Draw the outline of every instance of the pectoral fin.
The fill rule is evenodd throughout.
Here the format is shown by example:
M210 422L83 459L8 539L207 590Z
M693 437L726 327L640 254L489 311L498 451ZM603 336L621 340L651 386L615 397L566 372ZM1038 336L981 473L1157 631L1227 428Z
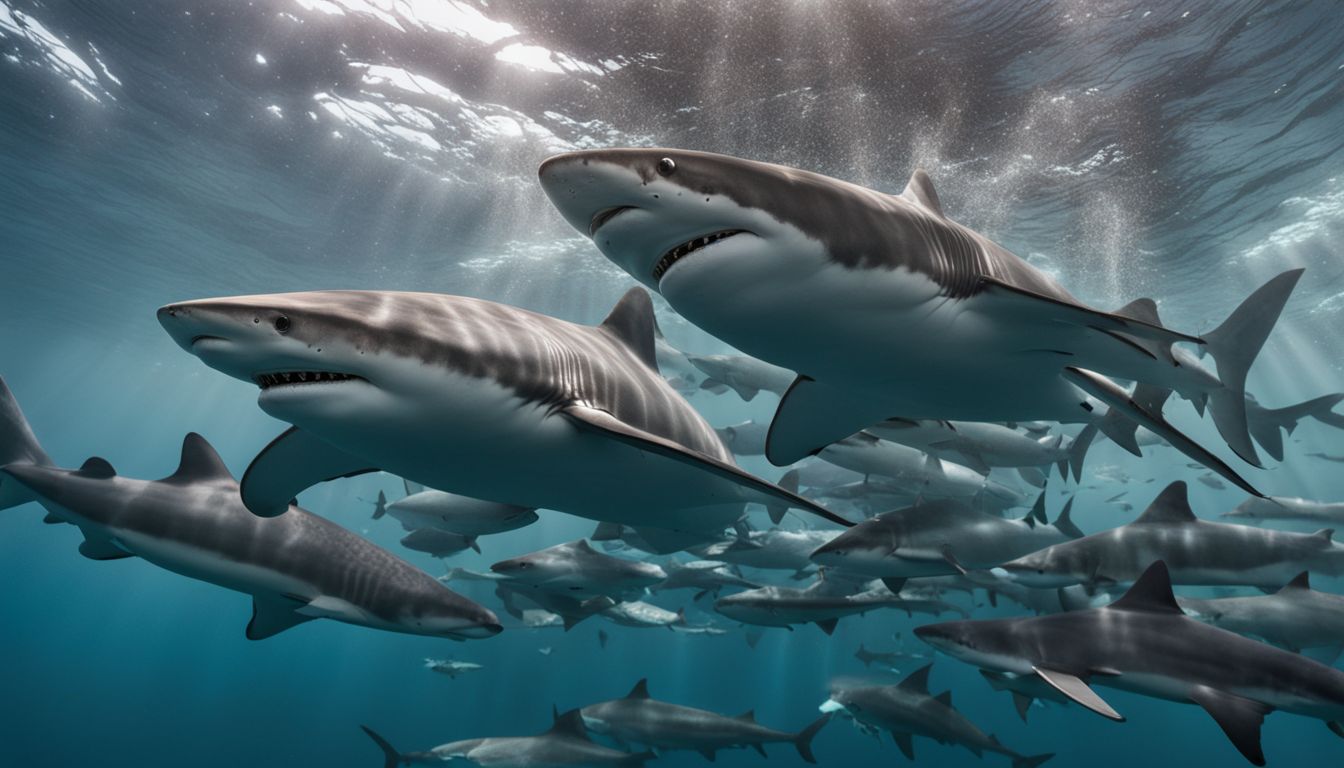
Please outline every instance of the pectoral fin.
M300 614L296 611L307 604L302 601L279 596L272 598L254 597L253 616L246 629L246 637L250 640L260 640L268 638L299 624L309 621L317 617Z
M121 559L134 557L134 555L122 547L113 539L106 536L93 533L86 529L80 528L85 537L78 550L80 554L87 558L100 561Z
M891 734L895 742L902 753L907 759L912 761L915 759L912 735L909 733L893 732Z
M1191 699L1205 709L1214 719L1239 751L1254 765L1264 766L1265 760L1261 744L1261 728L1265 715L1272 711L1271 707L1260 702L1204 686L1198 686L1191 692Z
M1123 722L1126 719L1117 712L1088 686L1086 682L1078 677L1064 672L1033 667L1037 675L1049 685L1074 702L1109 719Z
M626 424L607 411L577 404L564 407L561 412L579 429L604 435L648 453L670 459L705 471L729 481L750 492L753 498L746 499L765 504L784 503L791 507L805 510L845 527L851 527L852 523L809 500L752 475L733 465L699 453L668 439Z
M841 440L887 418L889 413L875 412L866 397L856 397L852 391L840 390L823 384L801 375L783 395L767 435L765 455L771 463L780 466L791 464L817 452L834 442Z
M249 510L260 517L275 517L285 512L294 498L302 491L321 482L376 471L367 460L353 456L299 429L292 427L276 438L260 452L247 469L241 483L242 500Z

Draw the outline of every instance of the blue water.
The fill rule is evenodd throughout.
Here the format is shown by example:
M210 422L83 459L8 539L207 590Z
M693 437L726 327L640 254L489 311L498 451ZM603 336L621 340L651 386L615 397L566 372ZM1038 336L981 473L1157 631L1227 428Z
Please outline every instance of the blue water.
M1344 388L1344 259L1344 16L1335 2L709 3L313 0L91 3L0 1L0 369L46 448L62 467L103 455L128 477L161 477L173 469L184 432L206 434L237 475L282 426L255 407L255 388L212 371L176 347L154 320L158 305L189 298L321 288L414 289L477 296L592 324L632 282L564 224L534 182L538 162L560 150L611 145L662 145L711 150L807 168L895 193L915 166L928 168L951 215L1007 245L1099 307L1155 295L1169 326L1207 330L1263 279L1294 265L1308 270L1250 379L1250 390L1276 406ZM369 723L406 751L473 736L534 734L548 727L552 704L564 709L622 695L642 676L656 697L733 714L753 707L762 723L793 731L814 719L833 679L863 675L856 647L887 648L921 622L890 611L842 621L833 638L812 627L769 631L753 651L738 630L711 638L585 622L572 632L516 630L465 645L316 621L260 643L242 637L251 609L245 596L164 572L138 559L94 563L79 556L74 528L44 525L32 504L3 512L0 542L0 766L378 766L381 756L356 726ZM971 667L940 658L932 678L973 721L1022 753L1058 752L1051 766L1243 765L1214 723L1198 708L1106 692L1130 721L1114 725L1074 708L1037 708L1025 726ZM1107 444L1091 453L1074 517L1089 532L1128 521L1101 501L1126 487L1139 506L1170 480L1199 474L1167 448L1138 461ZM397 479L376 474L315 487L300 502L439 575L445 564L399 548L396 522L369 520L372 495L400 493ZM1344 477L1305 452L1344 453L1342 433L1308 421L1291 438L1286 462L1253 476L1268 493L1344 499ZM1281 714L1268 718L1263 740L1272 765L1337 765L1344 745L1318 722ZM472 568L590 533L591 522L547 512L534 527L492 538L448 564ZM898 750L833 721L814 744L825 766L903 762ZM696 394L691 401L715 425L770 417L776 399ZM677 346L706 354L729 349L660 306L662 325ZM968 751L915 739L920 764L979 765ZM422 669L425 656L480 662L486 669L451 681ZM1210 518L1244 497L1192 484L1194 510ZM1174 418L1209 443L1215 434L1182 404ZM761 765L757 754L722 752L718 765ZM770 747L770 764L801 765L791 747ZM702 765L696 753L669 753L656 765ZM1134 478L1125 487L1096 473L1113 464ZM781 472L755 457L743 465L772 479ZM1005 604L976 616L1020 613ZM686 606L686 592L656 602ZM462 590L493 606L488 590Z

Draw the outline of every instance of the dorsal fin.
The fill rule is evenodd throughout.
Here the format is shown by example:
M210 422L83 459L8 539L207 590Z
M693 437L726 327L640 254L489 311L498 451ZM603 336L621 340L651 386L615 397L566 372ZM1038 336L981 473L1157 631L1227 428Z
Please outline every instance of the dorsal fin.
M88 459L84 462L76 473L79 476L98 479L104 479L111 478L116 476L116 472L112 465L105 459L95 456Z
M1333 528L1323 528L1312 534L1312 537L1322 539L1326 544L1331 543L1335 532Z
M652 302L646 290L640 287L629 289L599 326L619 339L638 357L654 371L658 371L655 349L655 332L656 324Z
M933 664L929 664L913 672L899 684L899 688L908 691L928 694L928 681Z
M589 740L588 735L581 716L580 710L576 708L555 716L553 726L545 733L548 735L574 737Z
M1127 592L1108 606L1112 609L1147 612L1184 614L1173 594L1168 568L1164 561L1158 560L1148 567Z
M598 554L591 546L586 539L580 539L572 542L572 547L579 552Z
M740 721L750 723L756 723L754 712L754 709L750 709L735 718Z
M952 699L952 692L949 690L939 694L934 697L940 703L950 708L953 706Z
M940 217L946 217L941 208L941 204L928 173L920 167L913 172L901 196L919 203L922 206Z
M234 478L215 450L204 437L192 431L184 437L179 466L173 474L166 478L162 482L188 483L219 479L233 480Z
M1198 520L1189 506L1187 485L1184 481L1175 481L1164 489L1133 523L1173 523L1194 522Z
M641 678L634 686L625 698L630 699L649 699L650 695L648 689L647 678Z
M1153 325L1162 326L1154 299L1144 297L1137 299L1116 310L1113 314L1145 322Z
M1286 584L1280 591L1297 590L1311 590L1309 575L1309 571L1303 571Z

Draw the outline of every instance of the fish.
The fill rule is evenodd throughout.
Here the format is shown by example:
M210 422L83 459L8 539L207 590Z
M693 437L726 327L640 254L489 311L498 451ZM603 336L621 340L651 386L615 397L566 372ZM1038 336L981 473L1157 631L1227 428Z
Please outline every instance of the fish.
M650 297L641 289L631 289L598 327L580 325L490 301L430 293L359 291L323 291L198 300L167 305L157 310L160 323L178 345L220 372L258 385L261 410L293 425L259 453L243 476L242 493L246 507L263 516L279 514L300 491L323 481L380 469L432 488L519 507L544 508L635 526L650 541L661 537L669 552L714 537L741 517L745 502L801 507L843 526L843 518L738 468L710 425L657 373L654 352L654 317Z
M753 420L747 420L736 424L716 428L716 432L727 447L737 456L753 456L764 455L768 425L758 423Z
M584 725L593 732L610 738L621 744L638 744L657 751L686 750L698 752L708 760L715 761L718 751L733 748L751 747L765 757L764 744L791 743L805 762L817 763L810 744L830 718L829 714L821 717L797 733L778 731L759 724L751 710L734 718L704 710L670 703L651 698L646 677L638 681L625 697L585 706L580 711Z
M861 643L854 656L858 660L867 668L874 663L891 668L895 668L907 662L928 659L925 655L902 650L892 651L875 651L869 650Z
M385 506L386 513L398 520L407 531L433 529L472 538L515 530L531 524L539 519L534 508L482 500L425 488L406 480L406 496Z
M1038 675L1022 675L985 669L980 669L981 673L994 691L1002 691L1006 690L1011 692L1015 709L1021 720L1027 723L1027 713L1036 700L1048 701L1066 705L1072 701Z
M887 608L906 611L909 616L916 612L937 615L949 611L967 616L966 611L959 606L939 600L905 598L884 587L852 589L843 584L837 586L834 577L829 581L823 574L811 585L804 589L770 586L741 592L719 598L713 606L716 612L745 624L792 629L793 625L813 623L828 635L833 634L839 620L847 616L864 614L872 610Z
M588 735L578 709L557 715L551 728L537 736L475 738L447 743L422 752L401 753L379 734L367 726L360 726L384 754L384 768L395 768L399 765L438 765L458 758L481 768L533 768L537 766L587 768L640 768L656 756L653 752L631 753L616 750L593 742Z
M907 760L915 760L913 737L919 735L942 743L962 745L979 757L985 751L1006 755L1012 759L1013 768L1034 768L1054 757L1053 753L1030 756L1023 755L1005 747L994 736L986 734L953 707L950 690L935 696L929 692L928 684L932 663L912 673L897 685L881 686L834 686L829 699L819 708L826 713L842 712L856 721L875 729L888 731Z
M490 637L502 631L496 614L452 591L402 559L318 515L291 505L282 516L264 519L254 516L242 505L237 482L208 440L194 432L184 436L178 469L160 480L143 480L118 475L107 459L92 457L76 470L57 468L37 440L7 384L0 377L0 509L35 501L47 510L47 522L73 524L84 536L78 552L91 560L113 560L138 557L168 571L250 595L254 606L245 634L251 640L263 640L319 617L387 631L464 640Z
M747 356L737 355L687 355L689 362L706 376L701 385L703 389L730 388L744 401L750 402L763 390L782 396L791 385L795 377L793 372Z
M615 605L615 601L606 595L584 598L540 589L521 587L506 580L496 582L495 594L502 602L507 613L531 628L559 626L567 632L582 621L600 614ZM538 616L534 610L526 608L527 603L540 609L544 616Z
M645 589L666 579L668 574L656 564L624 559L598 552L585 540L580 539L494 563L491 567L492 572L505 576L512 588L526 587L576 596L606 596L616 600L642 593Z
M669 563L663 567L667 574L667 578L660 582L649 587L649 591L655 593L672 590L691 589L697 591L692 599L698 600L709 594L717 596L724 588L754 589L761 585L744 578L724 562L701 560L684 563Z
M425 658L425 667L433 672L453 678L465 673L483 669L482 665L475 663L446 659Z
M541 186L562 217L619 267L661 296L688 321L747 354L798 373L773 418L766 457L781 467L889 417L983 421L1091 422L1101 405L1150 430L1251 494L1255 488L1229 465L1165 420L1160 407L1171 392L1209 407L1223 440L1246 463L1259 466L1245 414L1245 377L1301 275L1301 269L1281 273L1252 294L1220 326L1200 336L1168 329L1157 320L1155 302L1144 297L1110 313L1080 302L1054 279L1006 249L947 216L927 172L917 169L900 195L890 195L808 171L717 154L665 148L624 148L569 152L546 159L538 169ZM1174 358L1174 344L1193 344L1210 352L1219 374ZM1112 377L1140 383L1135 393L1126 392Z
M1122 597L1105 607L1039 617L958 621L916 627L915 635L944 654L981 668L1024 676L1035 675L1079 705L1114 721L1125 719L1092 688L1095 684L1158 698L1200 705L1219 725L1235 747L1252 764L1265 765L1260 731L1265 716L1277 710L1325 720L1334 733L1344 738L1344 673L1299 655L1193 620L1182 611L1173 593L1168 566L1160 560L1151 564Z
M1305 649L1318 649L1322 652L1314 657L1324 663L1333 663L1339 656L1344 645L1344 597L1311 589L1309 573L1304 571L1276 592L1268 595L1203 599L1178 597L1177 602L1187 615L1220 628L1258 638L1295 652Z
M1271 496L1266 498L1250 498L1228 512L1222 514L1222 518L1257 521L1282 520L1332 524L1344 524L1344 502L1326 502L1296 497Z
M1058 467L1061 478L1065 478L1071 465L1076 478L1080 477L1086 451L1092 441L1088 439L1078 442L1057 433L1033 438L1003 424L958 421L889 419L869 427L866 431L876 437L905 445L968 467L982 474L988 474L993 467L1020 468Z
M790 571L796 574L804 574L812 569L811 553L835 537L839 532L815 530L794 531L778 528L762 531L745 531L735 539L695 548L692 552L706 559L757 569Z
M665 628L670 629L675 625L686 624L684 611L670 611L643 601L623 601L603 610L601 616L616 624L637 629L652 628Z
M1333 531L1327 528L1314 534L1293 533L1198 520L1189 506L1187 486L1182 480L1169 484L1137 519L1128 525L1048 547L999 566L1007 577L1032 588L1056 588L1079 583L1095 589L1098 585L1132 583L1153 561L1164 560L1175 583L1186 585L1239 585L1277 588L1305 569L1333 575L1344 573L1344 547L1332 541Z
M445 558L463 551L470 549L478 553L481 551L475 537L470 537L433 528L426 528L413 531L400 540L401 545L412 550L425 553L437 558Z
M1256 443L1261 447L1276 461L1284 461L1283 434L1292 435L1299 422L1306 418L1312 418L1319 422L1338 429L1344 429L1344 416L1333 411L1334 406L1344 400L1344 393L1335 393L1317 397L1300 403L1278 408L1269 408L1261 405L1253 395L1247 392L1246 407L1249 430Z

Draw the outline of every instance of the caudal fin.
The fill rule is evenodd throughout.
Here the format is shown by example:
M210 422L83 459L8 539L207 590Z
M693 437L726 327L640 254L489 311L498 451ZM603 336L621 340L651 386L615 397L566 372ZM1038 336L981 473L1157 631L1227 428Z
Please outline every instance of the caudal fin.
M791 469L782 476L778 482L778 486L795 495L799 494L799 471ZM778 525L782 522L790 507L781 503L766 504L767 514L774 525Z
M376 732L367 726L361 725L361 729L373 740L384 753L384 768L396 768L397 765L402 762L402 757L390 743Z
M809 763L815 764L817 762L811 748L811 743L815 736L830 720L832 714L828 713L819 718L795 736L793 742L802 759Z
M1095 423L1088 423L1074 438L1068 449L1068 466L1076 484L1081 482L1082 469L1087 451L1097 436L1099 428Z
M1054 753L1040 754L1042 755L1016 757L1012 761L1013 768L1035 768L1054 757Z
M1255 466L1262 466L1252 443L1247 418L1245 384L1248 372L1277 321L1304 269L1288 270L1271 279L1245 299L1219 327L1202 336L1216 364L1219 379L1223 386L1209 394L1209 408L1217 429L1232 450L1246 462Z
M0 468L12 464L35 464L41 466L50 466L54 464L37 441L19 405L2 377L0 377ZM33 500L31 493L19 483L0 473L0 509L10 508Z
M375 503L375 509L372 516L373 521L380 519L386 514L386 498L385 493L381 490L379 490L377 499Z
M1062 510L1053 524L1056 529L1073 539L1083 538L1085 536L1084 532L1075 525L1071 519L1071 511L1074 500L1074 497L1070 497L1066 502Z
M1334 393L1280 408L1261 408L1251 407L1249 413L1249 429L1256 443L1277 461L1282 461L1284 456L1283 441L1281 431L1291 435L1301 420L1310 417L1339 429L1344 429L1344 416L1332 410L1335 405L1344 400L1344 393Z

